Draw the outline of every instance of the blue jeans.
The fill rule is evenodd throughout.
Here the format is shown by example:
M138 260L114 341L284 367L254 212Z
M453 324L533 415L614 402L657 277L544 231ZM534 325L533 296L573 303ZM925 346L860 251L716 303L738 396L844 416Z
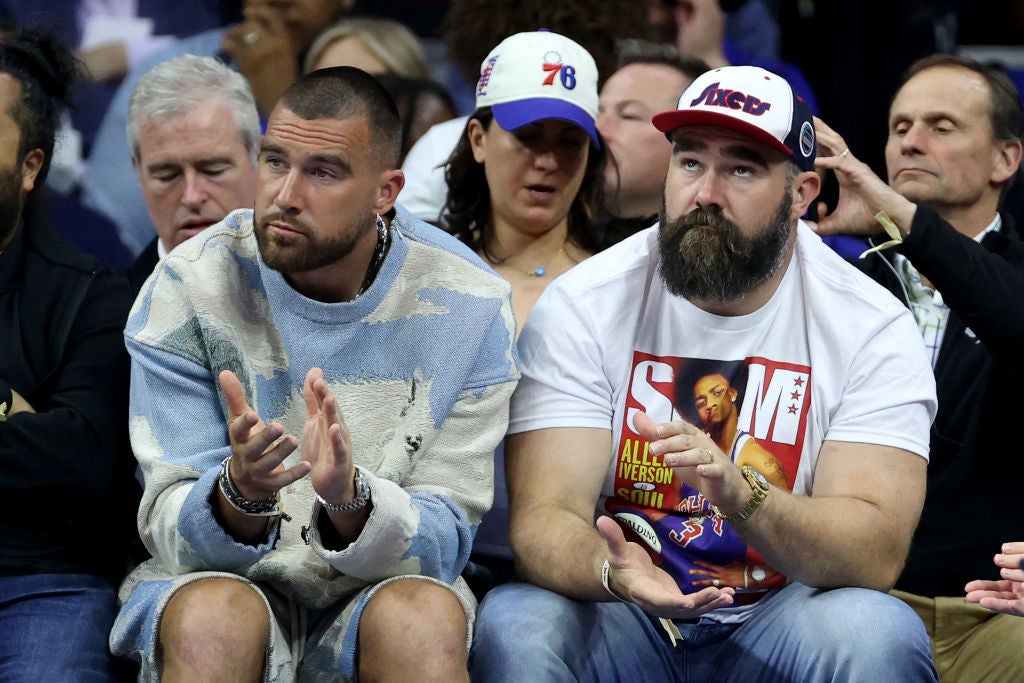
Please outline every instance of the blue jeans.
M71 574L37 574L32 575L0 577L0 681L25 683L72 681L78 683L105 681L115 681L114 663L108 649L107 641L116 611L116 592L106 580L95 576Z
M881 592L857 588L817 590L795 582L763 599L746 613L743 622L723 624L705 617L694 623L678 623L684 639L673 647L661 625L634 605L618 602L596 603L575 601L532 585L519 583L502 585L489 593L479 608L469 666L473 681L649 681L661 683L671 681L758 681L810 683L820 681L882 681L905 682L937 681L929 640L921 620L904 603Z

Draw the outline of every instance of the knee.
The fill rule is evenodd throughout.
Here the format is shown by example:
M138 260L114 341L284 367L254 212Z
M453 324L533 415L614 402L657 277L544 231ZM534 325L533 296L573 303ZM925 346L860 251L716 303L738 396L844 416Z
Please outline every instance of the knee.
M452 590L436 583L415 579L393 581L381 587L365 606L359 621L359 648L363 662L380 657L392 660L398 657L416 656L414 652L444 659L449 662L465 662L468 633L468 625L464 608Z
M499 586L488 593L478 611L474 636L475 641L487 643L493 640L496 648L508 642L507 632L526 633L537 639L546 639L548 632L561 633L567 627L582 627L587 620L593 618L594 604L573 602L561 595L527 583L511 583Z
M827 634L829 640L837 646L837 666L860 672L864 680L876 673L904 671L908 676L891 680L928 680L934 677L930 640L921 619L908 605L890 595L872 590L855 588L845 588L830 591L838 602L817 613L816 617L804 623L819 637Z
M169 601L162 618L159 630L161 646L165 655L172 657L186 652L190 657L200 657L206 652L213 658L225 653L256 653L260 658L267 647L270 628L269 616L265 603L253 586L238 580L223 578L207 578L188 584L179 589Z
M525 583L509 583L489 591L477 612L470 661L475 680L535 680L547 677L549 672L563 667L561 663L573 659L574 652L584 649L584 643L599 621L599 604L572 601L559 594ZM528 674L524 668L528 664L537 670ZM535 671L545 671L544 677Z

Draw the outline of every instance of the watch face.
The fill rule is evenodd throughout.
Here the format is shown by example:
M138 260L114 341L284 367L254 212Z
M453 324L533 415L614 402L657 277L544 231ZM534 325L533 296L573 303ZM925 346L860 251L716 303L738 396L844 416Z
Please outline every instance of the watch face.
M769 490L769 484L765 477L758 471L751 467L747 466L743 468L745 473L752 477L756 482L758 487L764 490Z

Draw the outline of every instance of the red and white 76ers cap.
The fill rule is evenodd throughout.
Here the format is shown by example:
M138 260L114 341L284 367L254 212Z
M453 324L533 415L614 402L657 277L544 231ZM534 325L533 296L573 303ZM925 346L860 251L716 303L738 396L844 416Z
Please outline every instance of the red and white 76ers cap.
M785 153L803 170L812 170L816 151L816 141L812 114L806 103L794 93L785 78L758 67L748 66L729 66L708 71L692 82L679 99L677 109L657 114L651 119L655 127L670 136L673 131L683 126L708 125L731 129Z

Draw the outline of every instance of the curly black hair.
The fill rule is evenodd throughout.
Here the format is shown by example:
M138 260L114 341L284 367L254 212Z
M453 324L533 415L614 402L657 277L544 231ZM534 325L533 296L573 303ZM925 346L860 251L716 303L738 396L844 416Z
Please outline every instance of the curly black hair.
M0 73L5 73L19 83L21 89L20 98L8 112L19 127L20 137L17 160L19 165L31 150L40 149L44 154L44 161L36 180L37 185L43 185L52 159L59 112L62 106L71 107L71 91L76 79L79 64L69 49L55 33L39 28L20 27L6 33L0 39Z

